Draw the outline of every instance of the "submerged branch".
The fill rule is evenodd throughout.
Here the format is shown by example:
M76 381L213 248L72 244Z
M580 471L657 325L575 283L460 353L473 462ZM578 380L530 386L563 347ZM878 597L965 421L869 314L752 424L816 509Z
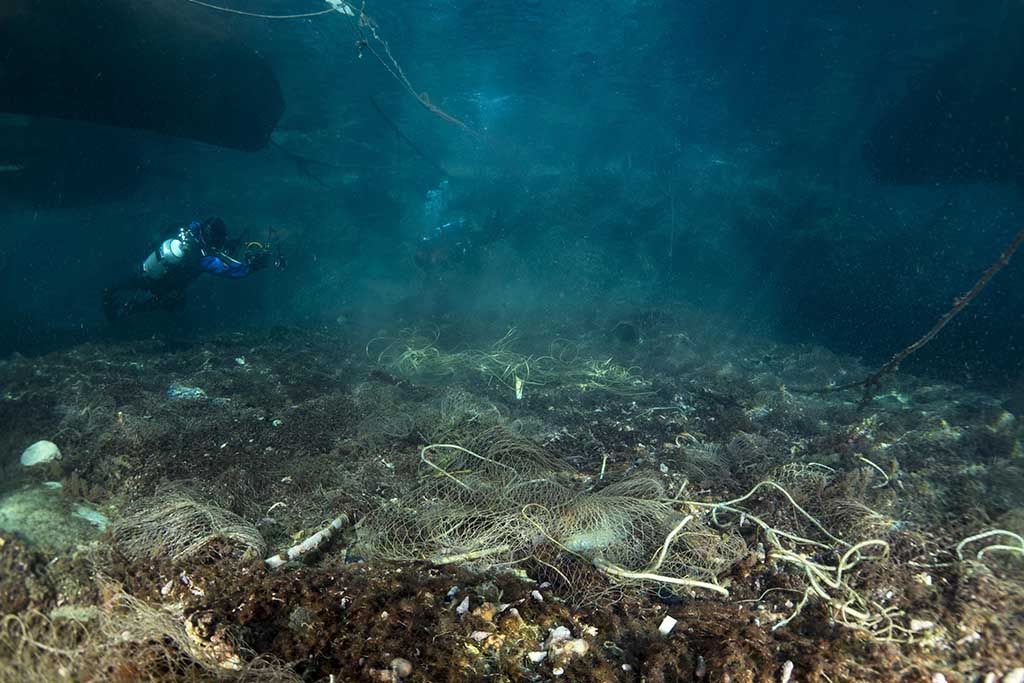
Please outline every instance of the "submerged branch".
M899 367L907 358L927 344L939 334L943 328L976 298L990 281L1009 261L1024 241L1024 228L1022 228L1009 245L981 276L969 291L954 300L952 307L946 311L927 333L897 353L887 362L863 380L838 386L827 388L807 393L828 393L853 389L864 389L860 404L865 406L876 394L884 377L897 371Z

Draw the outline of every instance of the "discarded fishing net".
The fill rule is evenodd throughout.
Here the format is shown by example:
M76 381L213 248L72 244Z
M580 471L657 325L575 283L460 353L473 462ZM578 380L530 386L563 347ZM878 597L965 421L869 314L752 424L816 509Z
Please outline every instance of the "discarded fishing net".
M881 534L850 542L834 534L777 481L761 480L740 498L719 502L683 499L685 489L671 497L656 477L637 476L600 488L600 480L580 474L531 443L513 437L501 429L492 429L460 444L433 444L422 449L419 482L408 494L370 513L358 524L354 552L363 557L395 561L425 561L435 564L471 563L484 568L519 566L559 584L564 595L577 602L603 600L616 591L647 590L665 597L683 598L709 592L726 597L741 560L748 568L760 562L775 566L766 577L787 577L781 590L800 594L776 618L775 628L784 627L812 603L823 605L835 622L883 641L910 641L914 636L900 607L875 594L861 569L867 562L887 571L895 569L885 534L893 530L872 523L861 526ZM814 493L830 485L828 471L811 465L779 470L778 476L796 487L802 500L823 500ZM860 519L874 514L864 505L846 507ZM289 552L288 560L303 554Z
M197 557L233 557L246 560L265 555L266 544L256 528L234 513L196 500L185 491L175 488L169 488L137 503L128 510L126 515L112 526L112 536L115 547L128 558L135 560L158 559L175 560Z
M46 615L36 612L0 618L0 680L45 682L63 680L101 682L140 681L253 681L262 683L295 682L301 680L285 664L251 654L239 639L222 627L205 622L200 615L185 615L179 603L160 606L151 605L126 594L117 586L101 581L103 589L111 594L98 606L63 606Z
M543 566L584 600L611 584L687 592L697 588L727 594L717 578L748 553L738 534L711 530L702 520L678 510L656 478L636 477L596 490L591 481L531 443L513 437L501 429L491 429L462 444L436 444L422 449L420 484L406 496L369 514L359 525L356 551L363 556L396 561L424 560L436 564L467 563L498 566L530 562Z
M555 340L546 353L538 355L522 353L513 349L517 338L517 331L513 328L503 337L486 348L457 351L443 351L438 347L438 335L427 335L412 331L393 338L384 337L371 340L366 347L367 355L397 375L416 381L437 382L455 379L481 379L491 386L505 386L516 399L521 399L531 386L558 386L575 388L581 391L601 391L619 396L636 397L651 393L650 384L640 376L636 368L622 366L610 359L581 357L578 346L566 340Z

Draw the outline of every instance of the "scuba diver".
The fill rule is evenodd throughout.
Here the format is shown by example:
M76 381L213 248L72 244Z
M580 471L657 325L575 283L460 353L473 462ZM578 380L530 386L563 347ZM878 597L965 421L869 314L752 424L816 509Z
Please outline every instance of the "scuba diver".
M507 236L507 227L496 211L491 211L482 222L457 214L453 215L450 208L453 191L448 179L443 179L437 187L428 191L422 209L422 221L423 231L414 253L414 260L428 280L441 281L459 273L472 272L478 264L476 262L483 248Z
M492 212L482 224L461 217L450 220L436 226L420 239L413 257L417 265L430 280L443 281L457 274L474 274L479 266L478 260L483 249L507 236L507 228L496 212Z
M480 222L468 217L452 218L437 225L420 238L416 244L413 258L422 275L419 292L407 307L419 313L434 316L444 316L470 303L467 294L477 288L483 270L484 258L490 246L507 236L507 227L495 212Z
M244 278L266 267L272 260L270 246L257 242L249 242L242 245L241 240L228 240L226 225L222 219L215 217L200 221L194 221L178 230L175 235L164 240L143 262L135 272L104 290L102 300L105 316L110 322L118 321L137 313L155 311L179 312L185 308L185 290L200 274L207 273L232 279ZM283 259L279 255L274 264L279 268L283 268ZM236 258L228 252L240 252L240 257Z

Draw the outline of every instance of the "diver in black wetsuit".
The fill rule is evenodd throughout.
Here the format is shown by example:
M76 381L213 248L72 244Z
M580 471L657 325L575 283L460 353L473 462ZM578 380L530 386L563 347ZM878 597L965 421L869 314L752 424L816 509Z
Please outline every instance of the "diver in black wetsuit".
M422 313L434 316L447 314L467 302L467 292L471 292L476 287L483 265L483 259L489 247L508 236L507 226L497 213L492 213L482 222L460 217L447 220L435 226L419 239L413 257L422 275L421 291L407 306Z
M243 278L266 267L271 260L269 247L255 241L246 244L240 259L228 254L229 243L225 223L219 218L211 218L204 221L195 221L180 229L175 236L167 238L145 260L133 274L115 283L103 292L103 309L108 320L112 322L123 319L136 313L152 311L181 311L185 305L185 289L198 277L204 273L235 279Z

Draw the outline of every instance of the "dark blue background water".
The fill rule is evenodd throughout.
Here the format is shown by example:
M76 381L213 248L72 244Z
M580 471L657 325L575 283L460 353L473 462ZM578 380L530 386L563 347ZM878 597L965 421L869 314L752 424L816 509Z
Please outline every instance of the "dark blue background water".
M354 20L336 13L297 21L269 21L220 13L175 0L192 24L258 51L278 75L287 108L270 145L258 152L241 152L140 131L34 118L0 116L0 165L22 169L0 173L0 309L5 313L1 349L29 352L72 340L110 335L99 310L99 291L117 274L137 264L174 226L198 216L221 214L232 230L260 239L272 225L282 236L290 268L237 283L199 281L182 318L139 324L173 332L283 323L405 322L444 315L522 324L567 316L597 324L682 305L726 314L744 328L881 360L922 333L974 281L1022 225L1024 7L1011 2L782 2L637 0L616 3L434 0L366 6L414 88L479 133L474 136L430 113L366 51L360 57ZM1012 263L953 325L913 363L913 369L1014 383L1021 368L1023 260ZM443 218L504 227L440 284L414 258L431 220L427 195L448 177ZM322 8L317 1L232 4L251 11L298 12Z

